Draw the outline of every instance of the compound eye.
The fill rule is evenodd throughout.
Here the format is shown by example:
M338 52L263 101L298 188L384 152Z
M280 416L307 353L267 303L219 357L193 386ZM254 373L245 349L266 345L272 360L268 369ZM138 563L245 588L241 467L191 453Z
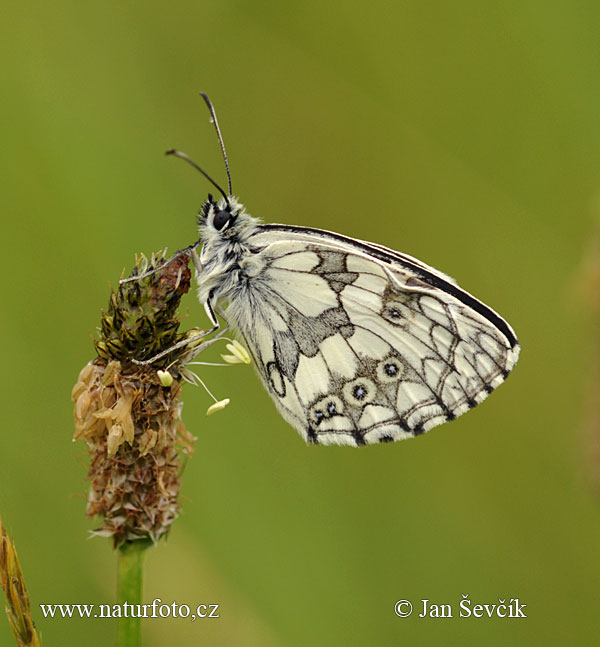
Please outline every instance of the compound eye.
M226 210L219 210L215 215L213 221L213 225L217 230L221 230L227 223L231 217L231 213Z

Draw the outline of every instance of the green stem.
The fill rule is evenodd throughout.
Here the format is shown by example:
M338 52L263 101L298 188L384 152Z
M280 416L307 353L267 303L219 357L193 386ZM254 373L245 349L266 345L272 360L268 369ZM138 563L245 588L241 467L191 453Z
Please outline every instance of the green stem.
M124 606L125 602L129 605L141 605L142 591L142 568L145 551L152 543L142 540L138 540L122 545L118 550L118 576L117 589L118 603L121 607L122 617L117 620L117 647L141 647L141 618L132 616L139 616L138 607Z

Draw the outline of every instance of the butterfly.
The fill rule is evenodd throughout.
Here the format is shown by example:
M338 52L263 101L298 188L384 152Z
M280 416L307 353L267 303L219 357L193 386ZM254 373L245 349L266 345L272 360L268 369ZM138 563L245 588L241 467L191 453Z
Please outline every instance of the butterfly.
M512 328L499 314L458 286L453 279L413 257L376 244L329 231L300 226L265 224L251 216L232 193L228 161L214 108L203 92L223 153L229 185L228 194L186 155L175 150L167 151L191 163L223 194L217 201L210 194L199 212L199 241L192 247L199 297L213 325L212 333L219 329L219 310L247 347L263 384L282 415L308 443L358 446L410 438L457 417L476 406L506 379L518 360L520 345Z

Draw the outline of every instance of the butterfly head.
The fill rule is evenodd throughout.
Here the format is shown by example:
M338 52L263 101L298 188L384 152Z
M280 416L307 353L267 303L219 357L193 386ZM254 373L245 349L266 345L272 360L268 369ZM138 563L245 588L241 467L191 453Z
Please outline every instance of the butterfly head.
M242 210L236 200L230 197L227 201L224 198L217 201L214 200L213 196L209 194L201 209L199 216L199 224L201 228L209 227L216 232L222 232L223 234L234 225Z
M249 215L242 204L233 196L216 200L209 194L200 211L198 219L200 239L206 242L218 240L236 242L243 242L246 236L251 233L257 223L256 219Z

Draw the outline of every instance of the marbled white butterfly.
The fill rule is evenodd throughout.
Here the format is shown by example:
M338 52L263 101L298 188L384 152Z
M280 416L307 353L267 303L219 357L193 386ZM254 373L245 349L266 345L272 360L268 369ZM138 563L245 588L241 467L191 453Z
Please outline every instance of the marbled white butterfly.
M230 191L226 194L205 172L180 151L168 151L194 165L224 196L217 201L210 195L200 211L198 242L192 246L199 298L213 324L212 334L218 330L218 303L228 303L223 316L247 346L262 381L283 417L310 443L358 446L414 437L473 408L506 379L518 359L520 346L511 326L492 309L459 287L453 279L412 257L379 245L328 231L299 226L265 224L250 215L232 193L228 161L214 110L206 94L201 94L209 107L225 161Z

